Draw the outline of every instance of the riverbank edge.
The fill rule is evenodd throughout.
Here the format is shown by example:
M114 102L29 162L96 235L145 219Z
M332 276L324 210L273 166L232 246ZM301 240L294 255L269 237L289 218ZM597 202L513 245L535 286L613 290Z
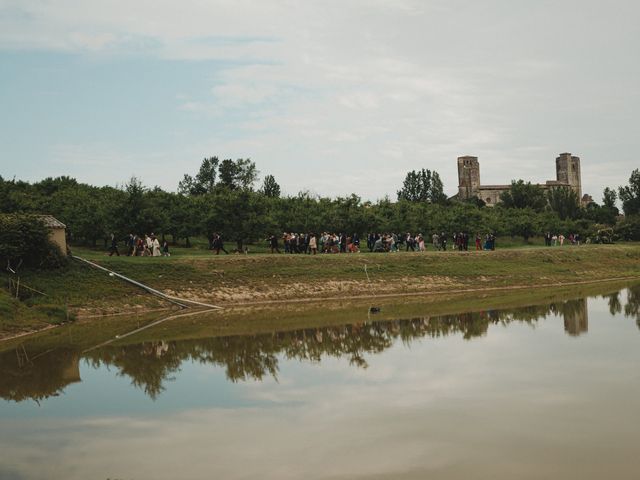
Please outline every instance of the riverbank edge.
M488 292L582 284L593 282L640 279L640 245L584 246L576 248L543 248L489 252L431 252L425 253L326 255L321 256L285 255L212 256L201 258L151 258L94 256L92 260L100 265L172 296L230 308L246 306L325 303L346 300L412 297L446 294L456 292L470 296L480 296ZM68 318L86 319L118 314L140 314L169 307L167 303L143 290L95 268L74 261L65 270L23 272L21 281L48 295L23 302L12 300L13 318L0 318L0 339L40 330L56 323L66 324ZM39 311L54 312L57 307L57 318L43 316Z
M127 315L131 318L135 315L136 321L140 324L140 318L152 318L156 315L164 314L169 318L199 316L216 312L221 314L220 319L229 316L241 316L256 310L293 309L297 311L316 311L320 308L324 308L327 301L337 302L339 308L344 308L345 304L353 307L374 303L378 305L387 305L395 301L414 301L424 305L442 305L438 310L440 314L471 311L475 308L485 307L487 302L492 302L492 308L506 308L515 299L522 301L522 292L533 289L537 295L561 296L566 295L566 290L578 287L591 289L600 287L604 290L620 288L640 282L640 277L630 276L539 285L520 285L503 287L461 290L453 292L431 292L400 294L390 294L370 296L363 295L348 298L342 297L315 299L300 299L296 301L288 301L246 302L227 305L223 311L203 308L178 310L174 307L170 307L136 311L134 314L123 312L113 314L96 316L89 315L77 317L77 322L50 324L15 335L5 337L0 330L0 344L4 347L14 341L20 341L74 323L78 325L94 324L98 321L123 317L124 323L128 322ZM535 297L533 305L541 300ZM592 290L581 294L594 294Z

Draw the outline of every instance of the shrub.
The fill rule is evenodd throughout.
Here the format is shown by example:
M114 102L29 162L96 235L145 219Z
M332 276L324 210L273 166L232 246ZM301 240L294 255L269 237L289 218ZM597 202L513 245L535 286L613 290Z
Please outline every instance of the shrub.
M617 224L614 230L616 237L623 240L640 240L640 215L631 215L633 216L628 216L622 221Z
M50 242L48 229L37 216L21 214L2 214L0 218L0 261L2 265L10 264L14 269L16 265L23 265L34 268L58 268L66 264L66 258L55 245Z

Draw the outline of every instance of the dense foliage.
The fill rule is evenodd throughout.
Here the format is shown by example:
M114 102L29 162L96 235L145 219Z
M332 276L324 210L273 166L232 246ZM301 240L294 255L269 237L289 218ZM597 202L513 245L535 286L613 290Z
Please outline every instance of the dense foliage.
M48 230L39 218L33 215L15 214L0 214L0 261L3 267L9 270L18 269L21 265L40 268L48 268L60 266L64 263L64 257L57 247L50 242Z
M626 216L623 221L618 221L616 190L605 188L603 206L592 202L584 207L571 189L559 188L545 194L538 186L520 181L512 182L511 190L502 195L503 202L495 207L486 207L480 202L446 199L438 172L423 169L408 173L395 203L386 197L376 202L364 201L356 195L333 198L321 197L302 192L293 196L281 196L280 187L273 176L266 175L259 189L254 189L259 173L254 163L247 159L234 160L213 157L205 159L196 175L186 174L179 183L177 192L167 192L157 187L148 189L136 177L120 187L96 187L80 183L69 177L48 178L36 183L0 179L0 212L50 214L67 224L70 242L94 245L107 239L112 231L119 238L134 234L152 233L189 244L190 237L219 233L228 240L236 241L239 249L246 241L262 241L270 235L285 232L379 232L448 233L459 232L519 236L525 239L548 232L580 235L593 238L605 228L611 228L617 238L640 240L638 204L640 195L640 174L637 170L632 173L629 186L618 188ZM17 253L3 253L15 259Z

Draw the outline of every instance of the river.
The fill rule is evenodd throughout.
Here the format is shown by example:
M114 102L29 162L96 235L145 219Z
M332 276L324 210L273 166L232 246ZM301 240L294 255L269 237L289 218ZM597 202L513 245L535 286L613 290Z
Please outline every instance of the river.
M281 317L262 325L251 312L229 321L222 312L171 320L126 338L96 333L107 326L64 327L0 347L0 479L389 479L603 479L636 479L640 470L640 285L588 295L567 294L546 302L526 302L507 308L466 308L457 313L431 314L429 305L413 305L409 317L385 318L393 306L351 308L346 315L330 311L311 316Z

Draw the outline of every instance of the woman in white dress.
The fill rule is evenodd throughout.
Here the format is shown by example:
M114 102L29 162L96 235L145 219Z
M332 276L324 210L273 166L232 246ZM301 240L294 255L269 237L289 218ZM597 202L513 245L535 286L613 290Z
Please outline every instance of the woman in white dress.
M152 243L153 249L153 255L154 257L161 256L160 243L156 236L155 238L154 236Z

